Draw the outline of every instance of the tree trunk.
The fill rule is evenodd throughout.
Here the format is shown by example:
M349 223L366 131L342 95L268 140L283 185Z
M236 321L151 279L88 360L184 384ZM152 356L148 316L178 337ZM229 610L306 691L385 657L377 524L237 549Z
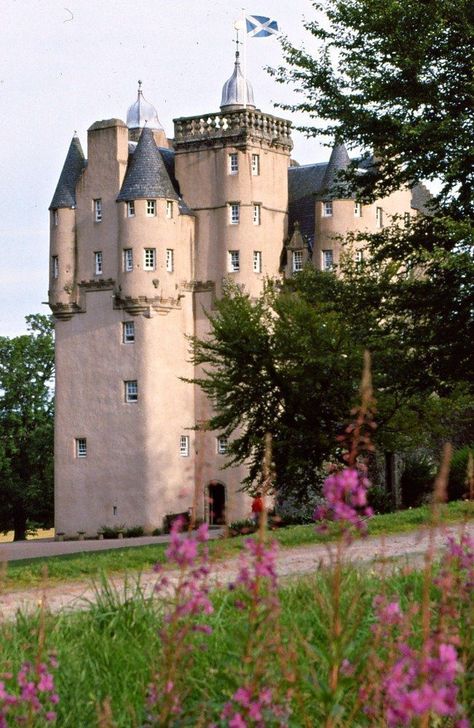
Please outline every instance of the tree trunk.
M14 541L26 540L27 520L26 512L25 511L20 504L19 504L14 507L13 518L14 537Z

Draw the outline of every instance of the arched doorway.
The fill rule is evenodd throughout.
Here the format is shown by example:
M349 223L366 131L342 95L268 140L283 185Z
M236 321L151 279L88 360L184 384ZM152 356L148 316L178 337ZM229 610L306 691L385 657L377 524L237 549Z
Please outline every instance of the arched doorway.
M225 487L222 483L215 481L211 481L208 486L208 501L207 518L209 525L225 525L226 519L226 491Z

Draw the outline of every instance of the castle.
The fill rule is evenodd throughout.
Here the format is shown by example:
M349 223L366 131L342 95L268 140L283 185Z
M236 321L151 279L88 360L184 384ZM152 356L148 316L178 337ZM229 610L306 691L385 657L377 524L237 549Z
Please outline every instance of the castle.
M338 263L341 247L336 237L352 230L381 228L390 214L414 215L424 202L407 188L371 205L361 205L352 198L336 199L329 193L339 170L350 164L345 146L335 145L328 163L299 166L291 162L291 122L256 109L251 86L243 77L237 55L233 73L223 88L220 111L174 120L174 139L167 139L154 107L145 100L139 84L138 99L128 110L127 123L115 118L94 123L88 130L87 161L78 138L73 137L50 207L50 265L49 302L56 324L55 529L73 536L82 531L94 536L102 526L142 526L147 533L162 525L166 516L194 509L196 516L213 523L249 516L250 497L239 490L246 466L224 469L227 443L222 435L194 427L209 420L210 404L198 388L183 381L197 375L190 360L188 336L205 337L215 297L221 295L223 280L230 278L254 296L260 294L265 278L297 273L308 261L325 270Z

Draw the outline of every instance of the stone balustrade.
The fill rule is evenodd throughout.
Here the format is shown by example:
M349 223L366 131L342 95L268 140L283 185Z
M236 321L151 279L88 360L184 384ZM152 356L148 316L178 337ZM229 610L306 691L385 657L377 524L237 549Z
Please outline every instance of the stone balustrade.
M230 112L180 118L174 120L175 135L174 146L177 151L182 147L197 144L214 139L239 139L243 140L247 138L260 139L270 144L292 148L291 133L291 122L262 112L248 109L240 109Z

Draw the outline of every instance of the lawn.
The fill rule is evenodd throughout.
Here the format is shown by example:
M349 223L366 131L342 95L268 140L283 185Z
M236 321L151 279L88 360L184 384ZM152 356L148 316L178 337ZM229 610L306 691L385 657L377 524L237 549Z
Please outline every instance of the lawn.
M110 575L139 572L151 569L154 564L165 560L166 545L159 544L141 547L130 547L98 552L90 552L46 558L29 559L12 562L7 564L1 577L1 586L4 590L86 579L96 579L103 573ZM427 506L383 515L377 515L370 519L368 526L369 535L391 534L410 531L430 523L432 513ZM273 537L284 548L314 543L321 543L330 540L334 535L326 536L316 533L314 525L283 527L272 532ZM473 503L459 501L450 503L442 508L442 521L448 524L474 517ZM238 554L246 537L242 536L210 542L210 550L213 558L227 558Z

